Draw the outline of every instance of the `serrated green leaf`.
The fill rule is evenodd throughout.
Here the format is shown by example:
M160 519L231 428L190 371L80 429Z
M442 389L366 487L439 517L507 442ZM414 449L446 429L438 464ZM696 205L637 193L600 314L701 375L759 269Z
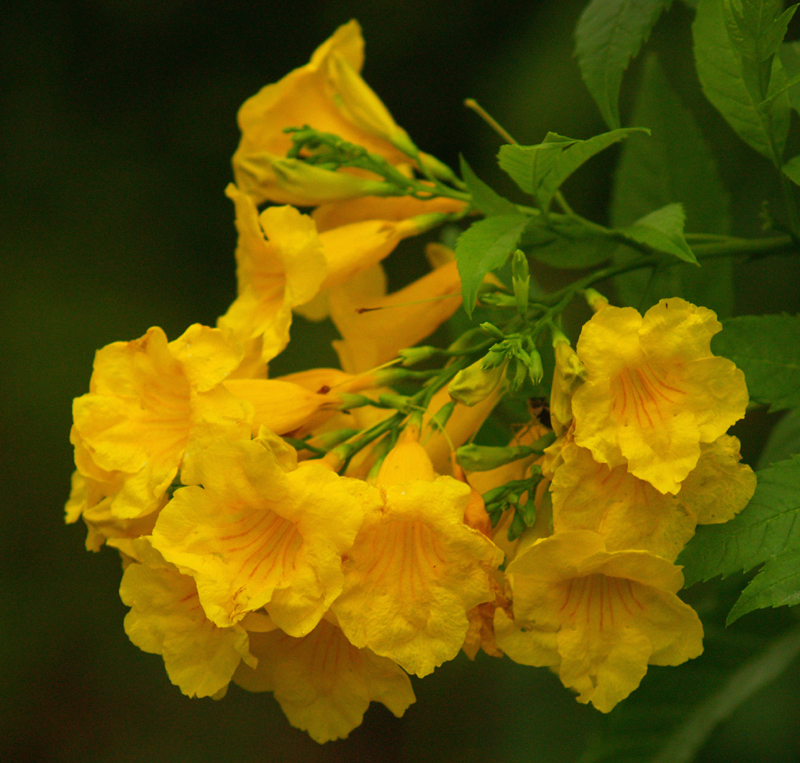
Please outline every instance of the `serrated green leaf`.
M686 242L683 232L685 217L682 205L678 203L672 203L650 213L636 221L633 225L622 228L616 230L628 239L648 246L658 251L673 255L684 261L698 265L697 259Z
M692 29L693 33L696 68L704 93L738 135L753 148L771 161L779 168L789 126L789 104L786 92L770 100L770 95L786 86L786 76L779 58L774 56L770 69L769 88L765 93L759 93L758 74L736 47L730 36L724 10L726 0L700 0ZM769 101L762 105L765 96Z
M565 269L583 269L593 267L609 259L618 246L618 242L608 236L601 236L568 217L564 222L551 221L551 225L539 224L530 225L526 230L519 245L537 260L551 267Z
M682 202L686 216L685 231L725 235L730 233L730 198L720 179L715 162L693 117L671 88L654 54L645 57L639 89L632 116L632 123L652 128L652 137L633 135L624 144L614 182L610 212L612 227L628 226L651 211L673 202ZM708 306L723 318L731 313L733 304L732 264L728 258L705 261L700 269L681 266L662 267L655 273L639 269L614 278L618 296L624 303L644 311L664 297L681 296L693 303ZM617 247L613 260L620 265L640 254L625 247Z
M800 653L800 628L773 638L758 633L744 638L716 626L706 631L703 656L676 667L650 667L639 688L611 713L599 719L599 727L579 763L688 763L693 760L718 724L727 718L750 697L780 676Z
M786 414L772 429L758 461L757 470L763 469L794 454L800 454L800 408Z
M542 175L548 173L565 146L562 142L546 141L544 143L533 146L505 145L501 147L497 157L499 165L517 184L528 195L534 196Z
M487 274L505 263L512 251L516 248L523 231L531 218L525 215L515 214L494 216L476 222L459 237L455 250L459 273L462 283L463 302L466 312L471 315L480 285Z
M754 496L742 512L727 523L699 527L696 534L680 554L676 563L684 565L684 574L687 585L721 575L726 576L739 571L746 571L783 553L800 547L800 456L793 456L757 473L758 481Z
M460 168L462 177L472 197L472 204L487 216L518 214L518 210L513 203L496 192L475 174L463 156L460 156Z
M800 316L782 315L743 316L724 321L724 330L714 337L711 344L713 353L729 358L744 372L751 400L768 405L772 411L796 408L800 407Z
M540 209L547 210L553 197L563 182L583 164L596 154L636 132L650 132L645 128L621 128L594 136L587 140L575 140L549 132L543 143L533 146L503 145L498 154L499 165L517 182L521 189L535 198Z
M670 5L671 0L593 0L582 13L575 30L576 44L575 52L583 80L597 104L606 123L612 129L620 127L618 99L623 74L631 59L636 56L662 12Z
M792 606L800 603L800 547L786 552L779 557L766 563L757 575L744 590L727 617L728 626L748 612L769 607Z

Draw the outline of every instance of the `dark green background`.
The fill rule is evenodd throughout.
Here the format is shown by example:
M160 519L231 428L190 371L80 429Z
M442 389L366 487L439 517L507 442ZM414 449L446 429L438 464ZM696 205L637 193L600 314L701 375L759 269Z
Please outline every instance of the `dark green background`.
M321 746L288 725L273 698L232 689L222 702L186 699L169 683L159 657L142 653L128 642L121 625L126 610L118 599L119 563L114 553L89 554L83 549L84 527L62 524L72 459L68 437L71 399L87 391L94 351L109 342L137 338L151 325L161 325L172 340L194 321L212 324L234 296L232 206L222 193L231 176L229 161L238 139L234 113L245 98L307 60L313 48L352 16L361 20L367 42L365 77L421 147L455 166L462 150L478 173L502 189L511 190L492 163L498 139L460 102L471 95L483 103L522 142L538 142L547 130L585 138L604 128L580 80L571 52L571 32L583 2L352 0L348 2L192 2L188 0L92 0L64 3L35 0L6 8L0 21L2 188L0 194L0 415L3 495L0 584L0 761L242 761L574 761L598 714L576 703L550 673L479 656L475 664L461 657L415 685L418 700L399 721L375 704L350 739ZM798 675L797 671L755 698L715 735L702 757L708 762L798 759ZM768 167L737 140L707 105L696 102L707 135L717 140L717 161L734 198L737 233L756 232L758 200L768 193ZM738 270L741 310L797 311L797 279L779 260ZM677 3L652 39L684 99L694 104L698 91L689 56L688 10ZM603 223L615 155L613 149L568 183L567 194L578 211ZM290 353L273 364L275 372L332 361L328 337L297 322ZM419 248L409 246L389 263L395 285L420 269ZM633 65L623 93L623 114L627 113L638 68ZM767 418L755 419L748 436L766 434ZM558 277L550 271L538 274L547 283Z

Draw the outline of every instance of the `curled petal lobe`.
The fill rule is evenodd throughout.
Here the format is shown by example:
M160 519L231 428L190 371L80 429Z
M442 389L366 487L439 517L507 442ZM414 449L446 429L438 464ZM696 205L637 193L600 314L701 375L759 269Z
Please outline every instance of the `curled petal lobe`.
M258 659L257 669L241 665L234 678L235 682L249 691L272 691L292 725L308 732L313 739L320 743L345 737L360 724L371 701L382 702L396 717L401 717L415 698L408 676L391 660L376 655L368 649L357 649L345 637L341 630L323 619L312 632L302 638L294 638L280 631L251 634L252 651Z

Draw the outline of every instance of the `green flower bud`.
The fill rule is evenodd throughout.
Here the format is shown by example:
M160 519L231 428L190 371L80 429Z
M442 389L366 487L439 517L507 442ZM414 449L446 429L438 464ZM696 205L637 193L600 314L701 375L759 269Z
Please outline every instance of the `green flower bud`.
M457 373L448 386L448 391L452 399L467 406L473 406L487 398L494 390L501 381L505 373L506 362L491 368L484 368L484 358Z

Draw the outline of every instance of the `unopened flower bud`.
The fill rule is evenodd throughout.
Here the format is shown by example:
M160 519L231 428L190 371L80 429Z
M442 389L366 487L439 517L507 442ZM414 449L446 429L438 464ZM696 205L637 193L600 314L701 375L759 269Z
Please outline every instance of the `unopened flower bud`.
M394 188L386 182L358 177L347 172L332 171L300 160L287 158L288 159L274 159L270 162L278 184L287 193L305 198L308 204L318 204L366 196L386 196Z
M458 372L448 386L448 391L452 399L467 406L473 406L487 398L492 393L504 376L507 363L502 363L489 369L484 368L484 358Z

